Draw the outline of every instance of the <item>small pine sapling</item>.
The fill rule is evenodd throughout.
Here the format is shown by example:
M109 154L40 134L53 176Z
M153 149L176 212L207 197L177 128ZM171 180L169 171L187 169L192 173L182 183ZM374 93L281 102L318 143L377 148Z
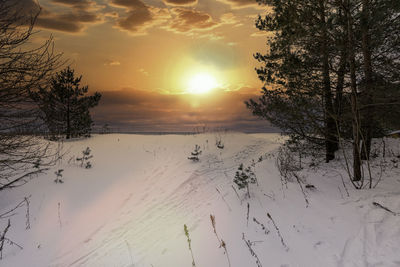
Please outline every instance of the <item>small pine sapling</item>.
M258 182L254 173L251 169L251 167L244 168L243 164L240 164L239 168L238 166L238 170L235 175L234 181L240 190L246 188L247 190L247 195L250 199L249 187L250 182L251 183L254 184Z
M62 172L64 171L63 169L59 169L55 172L56 178L54 181L56 183L63 183L62 176L63 176Z
M91 162L87 162L85 165L86 170L87 169L90 169L92 167Z
M188 157L188 159L193 161L195 162L199 161L199 155L203 152L200 150L200 146L196 144L195 147L194 151L192 153L191 151L191 156Z
M88 146L83 152L82 150L82 157L78 158L76 158L76 160L81 162L80 166L85 168L88 169L92 167L91 162L88 160L90 159L94 156L89 154L92 152Z
M224 149L224 145L221 139L218 139L216 142L216 144L217 148L222 149Z

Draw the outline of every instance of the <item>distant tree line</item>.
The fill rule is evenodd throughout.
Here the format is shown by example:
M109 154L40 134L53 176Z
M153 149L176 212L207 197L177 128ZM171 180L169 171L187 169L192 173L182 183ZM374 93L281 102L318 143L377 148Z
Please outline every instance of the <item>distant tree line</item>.
M259 4L269 6L273 10L263 17L259 16L256 22L256 28L269 34L266 53L256 53L255 58L263 65L256 69L259 79L264 82L261 97L256 100L252 99L246 102L247 107L256 115L266 119L289 135L292 140L300 140L325 151L326 163L335 158L341 139L353 140L353 181L361 180L361 162L370 158L371 138L382 136L390 130L400 129L400 0L257 0Z

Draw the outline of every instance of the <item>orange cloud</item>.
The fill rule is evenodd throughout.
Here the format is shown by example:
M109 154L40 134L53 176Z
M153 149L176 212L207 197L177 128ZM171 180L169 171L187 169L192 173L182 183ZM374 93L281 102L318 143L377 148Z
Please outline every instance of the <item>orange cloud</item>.
M168 5L181 6L190 6L195 5L199 2L196 0L163 0L164 3Z
M120 66L121 64L119 61L115 60L105 60L107 61L103 64L106 66Z
M117 22L116 27L122 30L127 31L135 35L143 35L147 33L147 29L153 26L157 25L166 21L170 16L166 9L158 8L146 5L145 3L140 0L112 0L110 5L117 7L126 9L126 15L123 17L119 16Z
M257 1L253 0L216 0L218 1L227 4L231 6L231 8L236 9L250 7L257 7L258 5Z
M196 31L200 31L209 30L219 26L219 23L212 19L212 17L207 13L190 9L177 8L173 8L171 11L173 15L173 19L165 29L178 33L186 33Z

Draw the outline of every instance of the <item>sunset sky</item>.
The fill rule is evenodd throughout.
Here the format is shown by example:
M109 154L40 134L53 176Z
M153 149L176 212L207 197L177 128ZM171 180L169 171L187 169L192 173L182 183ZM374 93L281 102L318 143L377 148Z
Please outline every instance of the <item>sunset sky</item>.
M254 70L257 64L252 55L256 52L265 50L266 37L255 28L254 22L258 14L264 14L267 8L258 6L255 0L96 0L40 0L42 11L36 23L36 28L41 30L32 40L33 44L43 42L51 33L54 37L57 51L62 52L76 72L83 75L83 84L89 85L90 91L100 91L103 96L98 107L92 111L96 125L108 124L126 131L191 131L196 127L225 128L249 132L269 130L268 123L252 116L242 101L258 95L262 86ZM34 0L22 0L29 9L37 7Z

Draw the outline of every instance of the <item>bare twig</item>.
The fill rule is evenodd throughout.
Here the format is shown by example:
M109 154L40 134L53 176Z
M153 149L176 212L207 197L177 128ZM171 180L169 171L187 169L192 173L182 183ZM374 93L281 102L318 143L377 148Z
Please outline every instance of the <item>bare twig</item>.
M375 206L385 210L386 211L394 215L395 216L396 216L400 215L400 213L397 213L384 206L379 203L375 202L371 203Z
M229 210L229 211L233 211L232 210L230 206L227 202L224 197L218 189L217 187L216 190L218 192L222 199L225 203L227 206Z
M28 200L30 196L29 197L25 197L24 200L26 204L26 229L30 229L30 204L29 200Z
M237 196L239 200L241 205L242 205L242 200L241 200L239 195L237 191L233 185L232 186L232 187Z
M305 192L301 183L301 181L298 175L294 172L292 174L296 179L297 183L298 183L301 190L306 203L306 209L307 207L308 209L309 203L306 193L305 195Z
M13 214L14 211L20 207L22 207L25 203L25 199L23 200L16 205L15 207L8 211L3 213L4 214L0 214L0 219L3 219L11 216L15 214L14 212Z
M247 217L246 215L247 219L247 228L248 226L249 216L250 206L249 201L247 204Z
M127 246L130 257L131 262L132 266L134 265L133 258L130 246L127 240L125 240L125 242Z
M3 256L4 243L6 242L12 246L16 246L20 249L22 250L24 248L13 241L6 237L6 235L11 226L10 218L9 220L8 218L8 222L6 227L0 237L0 260L2 260Z
M8 231L11 225L10 220L11 219L8 219L8 223L2 234L0 238L0 259L2 259L3 255L4 241L5 243L5 236Z
M58 217L60 229L61 227L62 229L62 225L60 211L60 202L58 202Z

